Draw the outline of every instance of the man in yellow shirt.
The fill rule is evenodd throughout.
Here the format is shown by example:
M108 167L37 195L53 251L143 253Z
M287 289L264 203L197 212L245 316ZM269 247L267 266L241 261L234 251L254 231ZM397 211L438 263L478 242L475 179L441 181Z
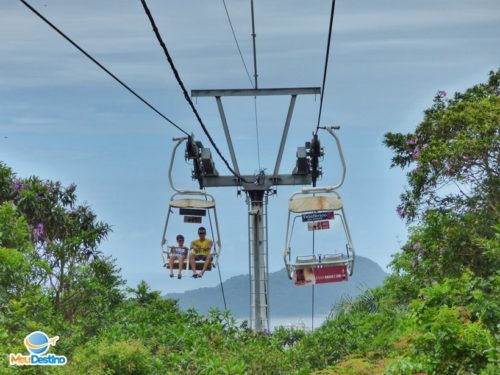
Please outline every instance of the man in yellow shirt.
M189 260L193 274L193 278L201 278L206 270L210 265L212 260L211 249L213 244L212 240L206 238L206 230L204 227L200 227L198 230L199 239L192 241L190 247L192 251L189 256ZM196 260L205 260L201 273L196 273Z

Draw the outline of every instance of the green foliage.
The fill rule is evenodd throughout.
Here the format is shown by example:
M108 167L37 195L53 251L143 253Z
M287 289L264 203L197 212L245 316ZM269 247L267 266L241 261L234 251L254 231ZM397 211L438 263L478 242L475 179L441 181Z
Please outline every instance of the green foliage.
M321 371L315 372L315 375L378 375L387 374L386 368L393 360L389 358L382 359L378 358L362 358L354 356L348 356L336 365Z
M402 196L402 204L399 208L399 213L411 221L429 209L452 209L458 212L474 209L483 210L491 210L498 214L499 163L500 139L499 129L500 117L500 100L499 94L500 71L491 74L488 83L475 86L464 93L457 93L453 99L446 99L446 93L441 91L436 95L433 106L425 112L424 120L417 127L414 133L407 134L395 133L386 134L384 143L395 152L391 165L405 168L413 165L415 168L407 174L408 178L409 188Z
M455 308L444 306L439 307L422 309L417 312L418 326L415 336L411 341L410 352L413 362L422 366L427 372L440 374L457 373L476 373L487 365L488 359L485 353L493 347L495 338L478 322L470 322L469 313L465 307Z
M70 374L85 374L108 375L114 374L118 375L125 374L133 375L152 374L157 374L162 373L162 363L152 355L140 340L112 341L101 340L97 342L91 342L76 351L71 361L64 371Z
M4 304L12 297L21 293L25 287L29 278L30 267L25 257L29 250L32 246L29 241L29 232L28 227L24 219L18 212L12 203L6 202L0 205L0 305Z
M142 305L152 304L151 303L160 299L160 293L156 291L151 292L148 284L143 280L138 284L137 289L130 288L128 291L134 295L137 302Z
M500 320L500 279L498 275L493 276L487 279L473 277L470 273L464 273L461 277L457 278L447 279L442 283L432 285L421 290L419 298L414 301L412 306L417 311L433 310L440 307L459 308L464 315L463 318L472 322L479 322L485 326L492 332L496 329L496 325Z
M417 222L410 230L410 237L402 252L394 256L392 266L394 273L387 278L383 287L354 299L345 299L336 309L327 323L315 332L303 338L296 346L303 349L307 361L315 368L326 368L333 373L377 372L377 359L383 358L386 366L385 372L391 374L412 374L416 373L443 374L491 372L498 367L498 344L496 338L500 307L499 278L498 272L500 259L499 248L498 200L500 147L499 128L500 113L499 86L500 72L491 73L488 83L475 86L462 94L455 94L454 99L446 99L446 93L439 92L432 107L426 111L423 121L412 134L386 134L385 144L395 152L391 165L403 168L415 166L407 175L409 187L403 195L397 213L409 222Z
M471 271L474 275L487 278L495 274L500 265L500 248L498 240L500 226L498 224L490 228L481 227L481 220L476 213L469 212L462 214L432 210L425 213L421 225L411 228L409 241L403 248L403 252L395 256L391 265L398 275L410 275L410 281L413 285L412 289L414 292L419 288L435 282L440 282L449 277L459 277L463 272Z
M416 363L412 360L406 357L397 358L397 359L388 365L384 374L389 375L402 375L425 374L425 369L423 365L419 363Z
M15 176L11 168L7 167L4 163L0 161L0 204L11 199L12 199L15 188Z
M25 250L31 246L29 239L29 229L25 219L18 211L13 203L9 202L5 202L0 205L0 246L8 248L18 249L20 251Z
M102 257L97 247L110 231L109 225L98 221L94 212L86 205L76 205L76 185L65 187L58 181L44 181L37 177L22 179L16 178L10 169L1 164L0 169L1 195L0 200L13 207L22 215L23 221L29 225L34 250L29 256L31 260L40 260L31 264L31 272L32 282L48 287L48 294L54 301L53 308L67 321L74 321L83 316L93 319L96 315L102 316L124 296L117 290L123 282L119 276L111 259ZM7 232L12 236L16 233L11 227Z
M425 112L424 120L412 134L386 134L385 144L395 152L392 166L404 167L417 166L407 174L409 187L403 195L397 211L410 222L419 219L419 223L411 228L409 240L400 253L395 256L392 265L395 273L389 277L384 286L385 300L409 306L408 321L414 320L411 337L406 342L399 358L388 369L388 373L411 373L419 370L428 373L478 373L498 366L495 339L500 310L499 277L498 273L500 257L498 213L500 180L498 166L500 146L499 130L500 110L499 90L500 72L491 73L489 81L457 94L451 99L446 99L446 93L439 92L432 107Z
M43 181L35 177L18 179L7 166L0 162L0 327L0 347L7 352L24 352L23 339L29 332L41 330L70 338L65 342L71 342L72 338L87 338L108 321L113 309L123 300L123 294L120 290L122 280L112 260L101 256L96 247L107 233L109 226L98 222L95 215L87 206L76 206L75 185L64 189L59 182ZM69 353L77 346L68 347L61 346ZM2 365L7 356L2 357Z
M376 290L366 292L355 299L347 298L334 308L330 317L319 329L303 338L296 346L313 368L324 368L343 361L346 356L370 356L376 359L381 358L387 353L391 351L396 343L409 328L402 323L407 323L403 312L392 304L385 304L382 293Z
M164 368L172 369L173 373L247 373L288 373L293 372L301 366L289 354L283 355L283 331L275 337L256 334L247 329L236 326L235 321L226 314L214 311L204 318L193 311L181 312L174 301L154 298L144 298L145 284L141 282L137 290L142 289L142 293L138 294L137 298L128 300L115 314L113 323L101 332L101 336L114 340L137 339L153 350L153 354L164 364Z
M163 299L144 282L129 290L130 298L124 299L123 282L113 261L102 256L98 250L98 245L106 236L110 226L100 223L88 206L76 206L75 186L64 188L59 182L43 181L35 177L22 180L16 178L3 164L0 170L4 172L4 202L0 210L0 228L5 228L1 237L4 243L16 248L2 248L0 252L1 265L11 277L2 279L5 290L17 291L5 296L5 313L0 318L5 324L0 332L0 344L10 352L24 352L22 342L26 334L35 330L43 330L61 336L56 351L69 357L69 366L53 370L63 373L130 374L144 374L175 373L227 374L260 373L308 373L310 368L308 363L302 363L299 354L294 348L305 334L292 331L280 330L274 335L255 334L245 326L237 326L235 320L226 313L214 311L204 318L193 311L181 312L174 301ZM33 287L20 294L16 283L21 280L24 285Z

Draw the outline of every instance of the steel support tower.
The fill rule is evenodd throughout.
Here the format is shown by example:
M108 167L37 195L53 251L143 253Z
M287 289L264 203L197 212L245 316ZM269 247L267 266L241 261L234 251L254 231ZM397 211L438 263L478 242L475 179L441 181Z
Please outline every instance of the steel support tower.
M235 187L243 189L247 195L248 213L249 260L250 294L250 322L252 330L259 332L269 329L270 312L269 295L268 264L267 207L268 197L277 185L310 185L313 179L309 163L307 162L306 147L299 147L297 151L297 165L291 174L279 174L282 157L296 101L298 95L316 95L321 93L320 87L304 87L302 88L271 88L204 90L191 90L191 96L196 98L201 97L215 97L230 154L233 170L240 176L222 176L214 174L208 175L201 172L195 175L199 182L201 188L210 187ZM262 171L257 175L241 175L239 168L222 102L222 96L275 96L277 95L290 95L290 102L279 149L273 173L268 175Z

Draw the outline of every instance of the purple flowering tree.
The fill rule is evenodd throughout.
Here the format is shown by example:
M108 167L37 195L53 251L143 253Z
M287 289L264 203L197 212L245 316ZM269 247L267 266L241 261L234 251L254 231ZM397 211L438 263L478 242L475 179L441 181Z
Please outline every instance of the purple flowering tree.
M120 299L121 295L115 288L122 282L112 262L105 258L98 249L99 245L107 236L111 229L109 225L98 220L96 215L87 204L77 204L76 185L65 187L58 181L49 181L34 177L19 180L4 164L0 163L0 203L9 202L23 215L30 229L31 239L34 246L34 255L45 265L33 271L38 276L40 284L45 285L54 304L55 310L70 321L96 304L96 300L91 296L98 288L108 300ZM83 302L88 298L92 299L92 303ZM103 281L107 287L102 286Z
M441 209L462 212L477 209L485 209L499 215L500 177L499 163L500 159L500 100L499 91L500 72L491 73L488 83L478 85L461 93L456 93L453 98L448 98L446 91L439 91L435 97L433 106L425 111L423 121L418 125L413 133L389 133L385 135L384 144L394 152L391 166L409 170L407 175L409 188L402 194L398 214L409 222L421 218L423 213L430 209Z
M490 73L489 81L475 86L450 98L444 90L438 92L431 107L425 111L423 120L412 133L386 133L384 143L394 152L391 166L407 170L407 188L401 196L401 201L396 210L399 216L411 225L408 243L403 246L403 252L396 255L392 264L397 274L407 281L405 288L415 291L425 285L431 285L448 277L457 277L466 271L482 278L492 276L500 266L500 249L497 244L500 233L499 215L500 201L500 71Z

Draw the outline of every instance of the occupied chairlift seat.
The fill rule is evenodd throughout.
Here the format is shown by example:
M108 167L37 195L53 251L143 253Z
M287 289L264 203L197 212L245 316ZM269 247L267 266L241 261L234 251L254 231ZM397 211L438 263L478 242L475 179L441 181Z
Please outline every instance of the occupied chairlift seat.
M175 192L170 198L169 205L161 243L161 253L163 266L169 268L169 258L172 245L168 244L167 233L170 217L173 208L182 209L180 208L193 209L204 209L208 211L212 210L215 223L215 229L212 248L212 259L211 266L206 269L209 271L218 264L218 259L220 255L221 248L221 244L219 228L216 210L216 206L214 197L205 191L201 190L180 190L174 187L172 176L172 171L176 152L179 146L189 138L183 137L174 139L176 143L172 151L168 175L169 184ZM204 264L204 260L198 260L196 263L196 270L202 270ZM184 268L189 270L189 252L184 262ZM173 269L179 269L179 264L178 259L174 259ZM187 236L187 242L190 242L191 239ZM210 221L210 229L212 229L212 224ZM188 247L190 243L185 244Z
M180 199L175 199L176 196L185 195L184 193L178 193L173 194L169 203L169 206L162 243L162 252L163 266L167 268L169 267L170 249L172 245L169 245L166 235L171 210L174 208L180 209L181 208L198 209L213 210L215 219L217 224L215 205L215 201L212 196L202 191L201 194L211 199L207 200L197 199L192 197ZM207 269L208 272L217 264L220 251L220 241L218 235L216 240L215 238L214 241L211 257L212 255L212 261L210 265ZM200 259L195 261L196 270L202 270L205 261ZM190 269L189 260L189 255L192 251L190 250L184 261L184 269ZM173 264L173 269L179 269L179 261L176 257ZM191 239L187 238L184 246L189 247ZM187 194L189 195L193 195L193 191ZM217 232L218 234L218 224L217 226Z

